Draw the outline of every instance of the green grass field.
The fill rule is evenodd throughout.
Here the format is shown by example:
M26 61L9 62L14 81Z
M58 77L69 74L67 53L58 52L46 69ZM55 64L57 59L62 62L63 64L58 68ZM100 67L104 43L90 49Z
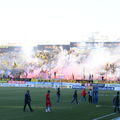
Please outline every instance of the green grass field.
M31 94L32 100L32 107L34 110L34 112L29 112L29 110L28 110L25 112L23 112L24 96L25 93L28 88L0 88L0 120L92 120L99 117L112 113L113 113L112 100L114 94L115 96L116 92L110 91L100 91L99 94L100 94L99 101L99 107L95 107L97 106L93 104L88 104L88 102L84 103L85 102L80 102L80 104L76 105L75 103L73 104L70 103L72 99L72 97L74 90L70 89L62 89L61 92L61 103L57 104L56 101L56 90L54 89L50 89L51 91L52 111L53 112L47 113L45 111L45 93L46 93L48 89L44 88L29 88ZM116 115L109 116L104 118L104 119L102 117L102 120L110 120L113 118L118 117L120 116L120 114L114 114ZM80 97L80 90L78 90L78 94Z

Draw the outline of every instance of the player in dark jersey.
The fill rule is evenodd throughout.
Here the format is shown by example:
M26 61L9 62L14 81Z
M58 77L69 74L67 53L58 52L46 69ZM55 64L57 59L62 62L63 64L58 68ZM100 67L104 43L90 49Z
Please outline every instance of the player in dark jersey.
M60 103L60 94L61 96L60 92L60 88L58 88L57 91L57 103Z
M29 90L28 89L26 93L25 93L24 106L23 110L25 113L26 109L27 104L31 112L33 112L33 109L31 107L31 98Z
M75 90L73 96L73 100L71 102L72 104L75 100L77 105L78 104L80 103L78 103L77 94L77 90Z
M117 110L119 114L120 113L119 106L119 92L118 90L117 94L113 99L113 104L115 105L114 112L117 112Z

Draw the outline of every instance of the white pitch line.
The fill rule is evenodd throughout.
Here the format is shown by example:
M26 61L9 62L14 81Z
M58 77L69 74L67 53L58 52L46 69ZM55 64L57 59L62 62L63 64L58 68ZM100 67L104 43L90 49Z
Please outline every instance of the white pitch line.
M114 120L120 120L120 117L116 117L118 118L111 119Z
M117 113L110 113L112 114L108 114L94 119L92 120L99 120L103 118L108 117Z

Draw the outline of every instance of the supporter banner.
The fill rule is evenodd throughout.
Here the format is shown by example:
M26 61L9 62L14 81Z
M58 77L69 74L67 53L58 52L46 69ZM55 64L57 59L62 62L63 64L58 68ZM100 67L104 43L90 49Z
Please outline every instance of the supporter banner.
M0 83L0 86L3 87L27 87L27 85L25 84L19 84L7 83Z
M6 80L2 80L1 82L0 80L0 83L7 83L7 81Z
M13 81L31 81L31 78L13 78Z
M73 84L72 89L85 89L85 86L75 85L74 86Z
M114 87L98 87L99 90L114 90Z
M120 87L114 87L115 92L116 91L120 91Z
M39 87L51 87L55 88L59 87L66 88L72 88L73 85L77 85L81 86L81 83L72 83L58 82L26 82L26 83L28 87L32 85Z
M94 84L96 83L92 84L92 86L104 87L105 87L105 84Z
M18 81L8 81L8 83L0 83L0 86L5 87L34 87L49 88L56 88L60 87L65 88L72 88L74 86L81 86L81 84L79 83L65 83L51 82L32 82Z
M59 84L61 83L56 83L52 82L54 83L48 82L38 82L36 85L36 82L32 82L31 84L31 82L27 82L22 84L19 83L20 81L16 83L12 82L13 83L0 83L0 86L3 87L34 87L49 88L57 88L58 87L65 88L80 89L84 89L87 87L83 86L76 84L76 85L71 83L69 84L63 83ZM99 90L120 90L120 87L98 87Z
M25 84L27 82L23 81L8 81L8 83L19 84Z
M93 83L100 84L120 84L120 81L103 81L99 80L101 81L97 80L93 80Z
M120 87L120 84L105 84L105 87Z

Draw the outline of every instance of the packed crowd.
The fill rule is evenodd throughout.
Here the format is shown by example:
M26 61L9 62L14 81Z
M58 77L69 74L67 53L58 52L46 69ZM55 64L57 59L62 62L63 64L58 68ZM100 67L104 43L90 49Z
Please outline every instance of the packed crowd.
M61 47L57 47L52 50L35 50L31 53L29 54L24 51L24 53L22 50L15 52L17 51L0 52L0 77L7 78L30 78L49 79L84 79L89 80L87 79L107 80L115 80L119 79L119 63L119 59L116 59L118 62L116 63L112 61L109 62L105 60L98 60L97 62L97 56L94 55L98 53L93 51L89 49L85 49L71 48L70 50L66 50Z

